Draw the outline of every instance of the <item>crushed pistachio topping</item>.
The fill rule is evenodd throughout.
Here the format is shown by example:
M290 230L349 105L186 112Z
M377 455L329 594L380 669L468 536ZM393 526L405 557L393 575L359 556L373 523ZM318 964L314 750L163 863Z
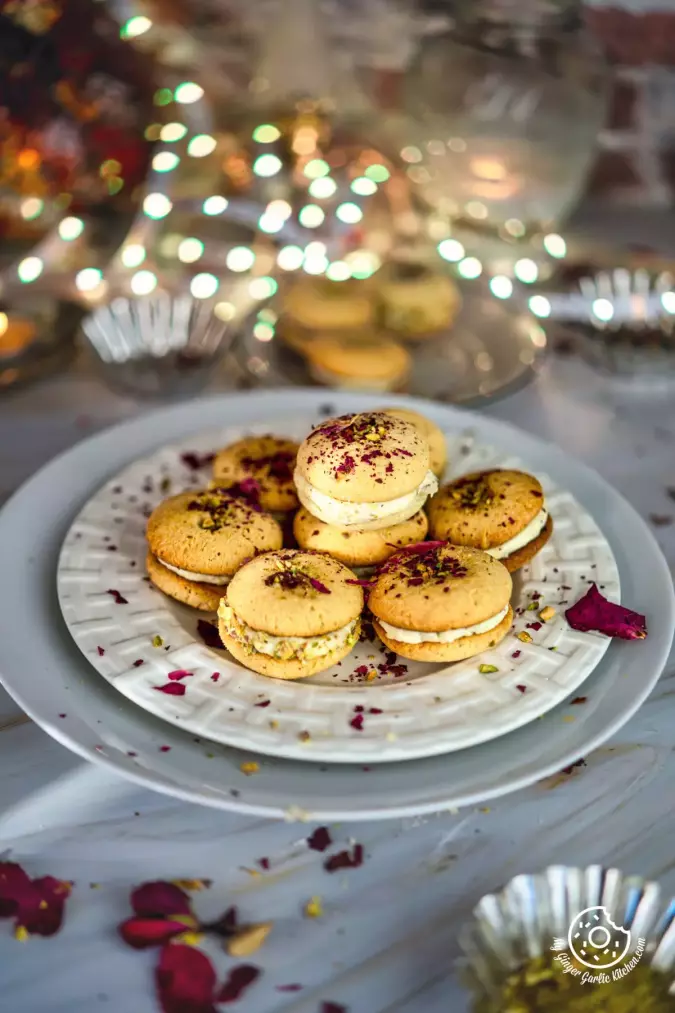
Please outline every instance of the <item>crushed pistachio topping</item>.
M498 667L494 665L488 664L479 664L479 672L482 674L489 674L494 673L499 671Z
M525 643L529 643L533 642L533 637L526 631L524 630L516 633L516 638L520 640L521 642Z
M453 484L449 491L450 496L457 506L469 510L473 510L479 507L486 507L492 504L494 496L485 477L481 477L460 479Z

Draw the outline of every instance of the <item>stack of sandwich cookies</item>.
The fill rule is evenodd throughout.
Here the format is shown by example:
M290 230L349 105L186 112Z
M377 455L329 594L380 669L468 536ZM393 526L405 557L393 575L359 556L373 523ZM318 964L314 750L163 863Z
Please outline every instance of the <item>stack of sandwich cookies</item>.
M427 442L413 425L385 413L371 412L344 416L326 421L311 432L299 449L295 477L298 498L309 513L326 524L343 529L374 530L402 523L415 515L437 488L438 482L429 467L429 450Z
M373 334L357 339L348 337L330 336L319 336L305 349L312 376L318 382L345 389L383 392L401 390L407 381L412 361L408 352L400 343L390 338Z
M256 483L260 504L263 509L276 514L282 514L297 508L298 503L293 480L298 444L290 440L270 435L246 437L224 448L216 456L213 467L214 484L225 488L240 484L252 478Z
M280 548L282 544L281 528L274 518L253 507L226 490L214 489L203 492L185 492L163 501L151 514L147 527L149 550L146 561L147 571L153 583L166 594L184 604L206 611L216 611L227 584L242 565L258 553Z
M305 278L292 285L284 300L284 312L292 322L311 330L336 331L345 331L366 327L371 324L374 314L374 306L366 286L357 281L345 282L333 282L325 278Z
M364 576L402 547L424 540L428 529L428 521L423 509L401 523L377 529L343 529L327 524L313 516L303 507L297 513L294 520L294 534L300 548L324 552L351 568L360 576Z
M230 583L218 610L219 630L223 642L232 655L246 667L261 674L281 679L297 679L307 677L329 668L348 655L359 638L363 595L361 588L353 582L353 573L339 562L324 554L294 550L282 550L257 557L239 570Z
M381 567L367 601L374 618L375 630L384 644L397 654L412 660L431 662L450 662L472 657L495 646L505 637L512 624L513 612L510 603L512 584L510 574L503 564L480 550L452 545L442 542L427 542L401 551L393 556Z
M431 471L440 479L444 472L447 465L447 448L444 433L434 422L414 410L406 408L393 407L380 409L382 411L412 424L420 431L429 444L429 452L430 456L429 465Z
M479 548L503 562L510 572L514 572L529 562L550 538L554 524L548 513L541 484L535 477L519 471L496 469L467 475L443 487L432 499L428 509L431 534L433 538L446 540L455 544Z

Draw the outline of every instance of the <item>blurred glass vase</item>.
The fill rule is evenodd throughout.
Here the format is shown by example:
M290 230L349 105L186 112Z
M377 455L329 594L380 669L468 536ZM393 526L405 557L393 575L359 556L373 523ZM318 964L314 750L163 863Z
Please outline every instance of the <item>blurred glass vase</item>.
M535 235L555 230L579 198L594 155L598 132L603 125L606 103L606 69L581 21L578 0L461 0L455 25L449 32L425 38L405 78L406 125L409 139L401 152L409 176L426 204L452 222L452 234L487 263L502 263L511 243L514 259Z

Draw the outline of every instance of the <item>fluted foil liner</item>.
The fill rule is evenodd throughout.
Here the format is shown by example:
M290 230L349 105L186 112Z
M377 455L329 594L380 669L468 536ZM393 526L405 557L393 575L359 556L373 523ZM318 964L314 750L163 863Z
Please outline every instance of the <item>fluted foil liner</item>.
M473 918L460 933L462 976L476 997L498 999L505 979L528 961L553 950L571 953L570 938L578 949L582 945L575 936L582 914L584 924L594 924L595 914L587 909L604 908L611 922L629 933L624 955L615 967L623 967L634 957L673 978L669 992L675 996L675 898L665 897L659 884L636 876L626 876L617 869L593 865L586 869L552 865L540 874L516 876L500 893L485 895L474 909ZM589 974L597 973L600 968L589 968ZM591 960L593 951L588 949L587 955Z

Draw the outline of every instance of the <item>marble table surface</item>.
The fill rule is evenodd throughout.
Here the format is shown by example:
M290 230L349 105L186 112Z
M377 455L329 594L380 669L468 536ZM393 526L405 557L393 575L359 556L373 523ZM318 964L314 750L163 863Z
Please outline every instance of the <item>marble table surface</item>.
M225 813L172 800L81 762L26 719L6 695L0 695L0 849L36 876L49 874L76 882L62 932L51 939L16 942L8 922L0 922L0 1009L28 1013L96 1013L100 1010L149 1013L157 1009L152 986L153 951L135 952L120 943L114 928L127 914L130 887L149 878L210 878L211 889L196 895L196 907L208 917L236 903L244 920L275 923L265 947L250 958L264 973L234 1008L246 1013L320 1013L323 1002L333 1002L354 1013L464 1013L468 1002L453 971L458 928L479 898L519 872L534 871L552 863L607 863L658 879L675 895L675 815L670 794L675 776L675 661L673 656L651 698L623 730L571 774L549 779L487 806L400 821L329 827L334 842L360 841L367 857L362 867L328 876L319 853L306 847L307 827ZM675 400L634 390L592 371L575 357L552 357L535 383L485 410L562 446L606 477L651 523L672 570L675 566L675 503L667 488L675 488ZM2 397L0 404L0 500L49 459L93 431L143 410L143 406L107 391L98 381L78 371ZM312 896L320 896L324 915L308 919L303 907ZM220 978L235 961L221 953L216 957ZM269 872L256 873L256 858L270 860ZM286 993L276 986L298 982L303 990Z

